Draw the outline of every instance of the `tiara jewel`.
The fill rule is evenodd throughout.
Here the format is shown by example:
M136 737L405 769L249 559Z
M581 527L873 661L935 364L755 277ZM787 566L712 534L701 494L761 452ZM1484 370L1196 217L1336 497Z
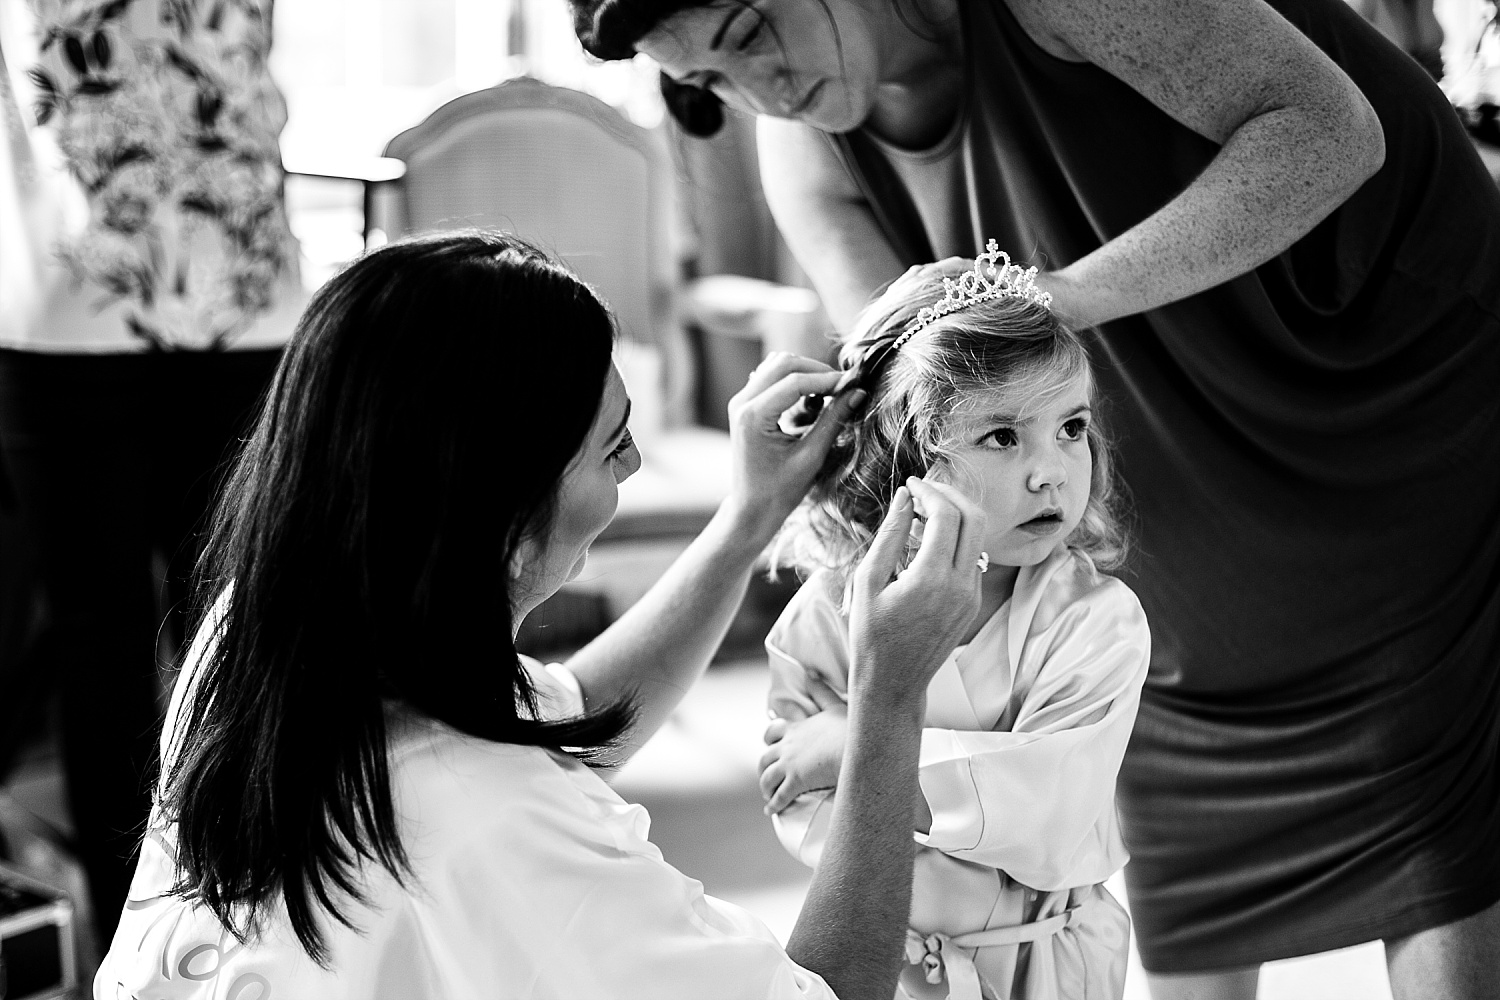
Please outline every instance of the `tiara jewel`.
M1050 308L1052 295L1036 287L1034 279L1039 270L1035 267L1024 268L1012 264L1008 254L999 250L997 242L992 239L987 242L985 252L976 257L973 269L956 278L944 278L945 295L932 306L922 308L915 319L893 344L891 350L896 351L915 334L942 317L983 302L1003 298L1018 298Z

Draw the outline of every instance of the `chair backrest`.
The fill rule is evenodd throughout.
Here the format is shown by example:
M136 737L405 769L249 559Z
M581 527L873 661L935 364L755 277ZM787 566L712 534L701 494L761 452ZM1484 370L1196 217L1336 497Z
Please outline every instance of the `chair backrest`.
M425 121L393 138L384 152L408 165L403 187L405 233L475 226L506 229L559 255L602 294L618 317L624 336L640 342L660 344L671 316L671 290L676 277L671 245L672 208L670 161L661 135L631 123L607 104L585 94L522 78L458 98L437 109Z

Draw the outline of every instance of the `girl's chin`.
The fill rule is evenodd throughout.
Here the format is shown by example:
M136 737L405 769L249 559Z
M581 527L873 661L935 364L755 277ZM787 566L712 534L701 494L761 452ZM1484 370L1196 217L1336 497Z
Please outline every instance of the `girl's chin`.
M998 555L994 549L989 551L991 564L1023 568L1037 565L1045 561L1066 544L1064 536L1055 538L1042 538L1020 546L1012 545L1006 546Z

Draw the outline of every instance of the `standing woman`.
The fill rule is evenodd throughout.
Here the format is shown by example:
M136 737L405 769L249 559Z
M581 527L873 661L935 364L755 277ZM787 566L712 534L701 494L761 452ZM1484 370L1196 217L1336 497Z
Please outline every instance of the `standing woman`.
M1260 962L1384 938L1396 997L1478 996L1500 969L1500 405L1500 197L1432 80L1337 0L718 0L575 0L576 27L587 49L610 59L645 51L664 66L670 106L692 129L712 130L720 99L758 114L766 195L789 242L840 324L906 265L974 251L989 237L1047 269L1037 279L1073 326L1096 326L1100 375L1139 517L1139 553L1129 578L1154 626L1153 666L1121 784L1132 909L1155 996L1253 997Z
M187 581L221 466L250 422L306 298L284 205L279 138L288 114L269 71L273 0L210 4L164 0L0 0L0 463L10 475L17 532L34 554L47 614L27 654L0 675L0 779L10 751L39 711L31 697L7 697L10 691L49 688L57 692L68 805L98 941L109 940L129 885L131 858L149 809L150 734L159 719L157 641L182 639ZM16 633L30 620L29 591L20 585L0 605Z

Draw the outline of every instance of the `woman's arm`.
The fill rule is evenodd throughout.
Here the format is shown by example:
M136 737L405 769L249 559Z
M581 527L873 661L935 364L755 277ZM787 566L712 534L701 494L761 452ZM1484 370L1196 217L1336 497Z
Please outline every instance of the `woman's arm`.
M914 845L912 836L917 768L926 686L979 608L980 590L976 561L984 533L984 515L951 487L914 480L908 484L928 515L919 550L906 570L895 578L896 567L907 543L914 514L908 490L899 489L867 555L856 572L850 620L851 667L847 741L829 838L786 950L799 964L821 974L842 1000L888 1000L894 988L909 913Z
M1351 80L1303 34L1260 0L1010 0L1012 10L1033 39L1058 58L1091 62L1125 82L1178 122L1223 146L1201 175L1164 207L1085 257L1037 279L1054 297L1054 308L1076 326L1099 323L1176 301L1246 273L1285 250L1351 195L1384 161L1384 134L1374 111ZM793 252L812 278L837 326L846 330L872 291L902 271L864 199L824 140L805 125L762 117L759 131L763 184L774 216Z
M1244 274L1284 251L1345 200L1384 163L1384 133L1375 112L1352 81L1307 37L1261 0L1012 0L1011 8L1033 39L1059 58L1091 62L1123 81L1175 120L1223 147L1204 171L1172 201L1102 247L1038 281L1054 295L1054 308L1076 325L1095 324L1176 301Z
M904 267L891 248L863 196L833 152L828 139L810 127L794 121L763 116L759 118L757 139L763 188L773 217L797 260L811 278L836 329L846 332L876 289L899 275Z
M791 439L777 428L777 418L804 394L830 391L838 377L826 365L781 353L765 360L730 403L731 442L734 458L732 490L706 528L651 589L613 625L567 662L582 687L586 706L593 708L628 695L635 698L640 714L623 750L625 760L653 735L701 673L724 636L744 594L753 565L784 520L806 492L838 428L863 398L842 398L824 412L807 436Z

